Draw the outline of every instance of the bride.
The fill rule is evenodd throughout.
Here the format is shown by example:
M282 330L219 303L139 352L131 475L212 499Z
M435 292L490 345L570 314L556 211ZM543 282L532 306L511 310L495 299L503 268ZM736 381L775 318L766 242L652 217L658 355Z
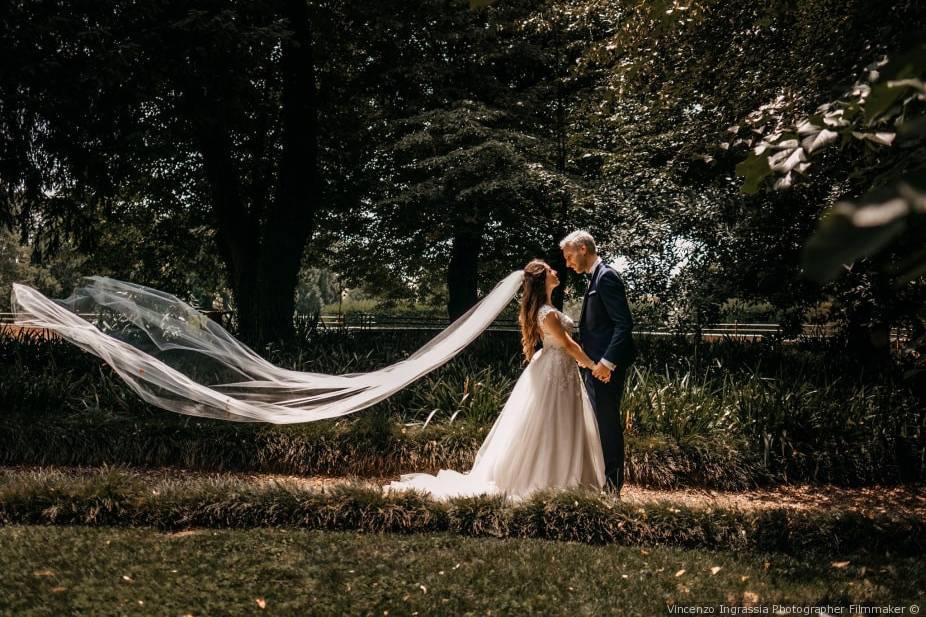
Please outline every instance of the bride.
M556 271L543 261L534 259L524 268L522 294L519 316L524 356L528 364L515 385L500 414L478 452L471 470L465 473L442 469L436 476L422 473L404 475L384 488L389 491L414 489L424 491L439 499L480 494L504 494L518 499L539 488L586 486L601 488L605 481L603 456L595 415L576 364L591 368L595 364L566 331L576 325L569 317L552 306L551 295L560 282ZM542 340L543 348L534 354L535 345Z

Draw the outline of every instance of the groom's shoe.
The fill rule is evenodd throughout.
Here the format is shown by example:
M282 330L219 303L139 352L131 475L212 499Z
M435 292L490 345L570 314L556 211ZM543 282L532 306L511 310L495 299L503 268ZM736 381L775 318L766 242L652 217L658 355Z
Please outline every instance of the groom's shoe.
M621 489L611 478L607 478L603 491L615 500L620 500L620 493Z

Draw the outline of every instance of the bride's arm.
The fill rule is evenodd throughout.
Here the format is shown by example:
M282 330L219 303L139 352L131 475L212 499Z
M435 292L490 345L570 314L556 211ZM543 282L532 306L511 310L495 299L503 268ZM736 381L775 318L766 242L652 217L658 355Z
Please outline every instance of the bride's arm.
M556 312L550 311L544 318L542 325L545 331L551 335L554 339L564 347L567 352L571 356L582 366L588 368L593 368L595 364L590 358L572 338L563 327Z

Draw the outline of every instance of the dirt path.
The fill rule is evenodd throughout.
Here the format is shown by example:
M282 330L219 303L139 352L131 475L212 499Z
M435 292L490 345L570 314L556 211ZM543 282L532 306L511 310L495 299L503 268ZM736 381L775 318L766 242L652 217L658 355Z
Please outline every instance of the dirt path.
M875 486L851 488L828 485L790 485L736 492L727 492L699 489L658 490L629 485L624 487L621 497L623 501L641 505L663 501L667 501L694 508L752 510L778 508L835 512L854 512L871 515L908 516L926 519L926 486ZM334 486L350 484L375 487L386 483L393 478L332 477L245 473L214 473L167 468L150 470L118 468L121 472L133 474L148 483L202 479L234 479L258 484L273 483L284 483L311 490L323 490ZM100 469L81 467L1 467L0 482L23 475L36 474L65 475L78 477L100 473Z

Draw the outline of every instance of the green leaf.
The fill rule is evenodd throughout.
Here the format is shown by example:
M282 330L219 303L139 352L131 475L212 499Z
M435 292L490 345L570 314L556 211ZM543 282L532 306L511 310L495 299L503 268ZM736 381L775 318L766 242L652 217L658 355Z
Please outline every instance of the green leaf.
M865 105L865 121L869 126L881 120L883 115L889 111L903 95L913 88L909 86L895 87L888 87L888 81L908 79L921 77L926 71L926 45L921 45L890 61L881 69L879 78L877 83L873 84Z
M767 155L763 154L757 155L752 151L747 158L736 166L736 172L738 176L743 177L745 181L741 189L744 194L753 194L757 193L762 182L771 172Z
M915 117L906 119L902 124L898 126L897 131L898 139L905 141L913 141L919 139L926 138L926 116L919 115Z
M920 170L904 177L891 185L870 192L857 202L841 202L823 218L817 231L804 248L803 265L806 276L821 283L835 279L845 266L859 258L874 255L885 247L894 239L908 230L913 219L923 217L926 213L918 211L926 195L926 170ZM904 265L899 282L908 281L922 273L926 254L912 255Z
M858 227L852 224L851 216L843 211L833 211L823 219L817 231L805 247L803 258L803 266L806 276L818 282L827 282L836 278L846 264L850 264L858 258L874 254L902 231L905 227L903 220L895 220L885 225L870 227Z

